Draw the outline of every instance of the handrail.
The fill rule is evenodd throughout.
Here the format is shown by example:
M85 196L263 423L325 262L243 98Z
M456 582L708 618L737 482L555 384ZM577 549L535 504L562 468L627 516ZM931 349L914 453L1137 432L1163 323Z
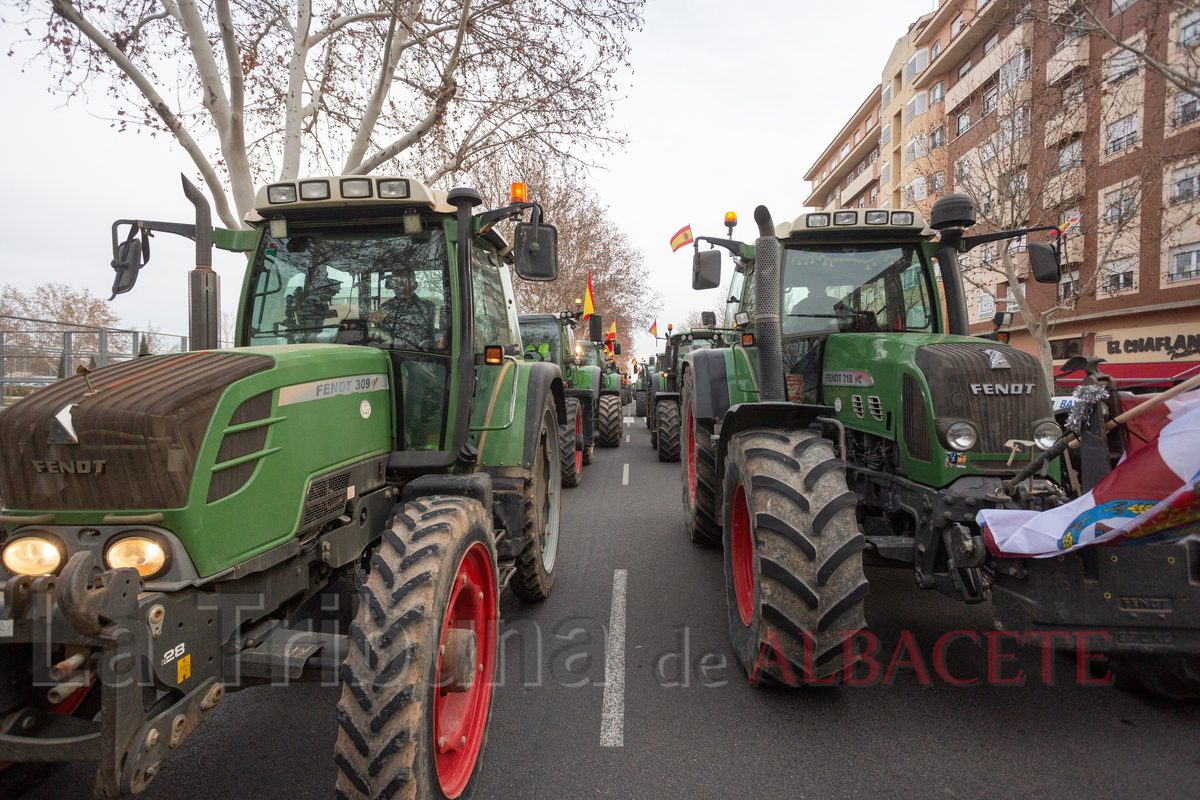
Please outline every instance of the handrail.
M520 363L516 357L511 355L506 354L504 358L511 361L514 365L513 386L512 396L510 401L509 418L508 422L501 426L472 426L468 428L472 432L483 432L490 431L505 430L509 428L515 420L516 406L517 399L519 392L519 377ZM500 377L502 381L503 373L502 369Z

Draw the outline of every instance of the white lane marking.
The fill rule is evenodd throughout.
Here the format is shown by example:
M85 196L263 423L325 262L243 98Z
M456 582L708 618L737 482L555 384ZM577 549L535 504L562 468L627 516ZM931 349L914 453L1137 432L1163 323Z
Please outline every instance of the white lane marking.
M623 465L623 470L622 485L628 485L629 481L629 466L627 463Z
M627 423L632 423L636 420L635 419L634 417L628 417L628 416L624 418L624 422Z
M623 747L625 649L626 585L627 571L618 568L614 574L610 624L606 650L605 685L603 696L600 741L601 747Z
M625 439L626 443L630 442L630 435L626 435Z

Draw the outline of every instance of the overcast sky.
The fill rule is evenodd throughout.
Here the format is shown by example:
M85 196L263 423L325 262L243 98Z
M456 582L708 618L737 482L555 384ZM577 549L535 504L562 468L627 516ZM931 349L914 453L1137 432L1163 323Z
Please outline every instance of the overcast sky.
M691 247L672 254L668 239L686 223L699 235L722 235L725 211L738 213L737 239L754 239L753 208L766 203L777 221L798 216L809 188L802 176L879 78L885 60L908 25L932 7L934 0L858 0L838 3L791 0L648 0L643 32L633 37L632 71L613 110L613 124L628 136L629 147L606 157L592 179L615 221L644 252L654 288L663 296L658 328L681 321L690 308L711 308L719 291L693 292L690 287ZM25 63L30 50L19 48L15 57L0 57L0 85L8 122L0 128L4 165L0 209L0 281L25 289L50 281L67 282L107 298L112 281L110 225L118 217L190 222L194 215L180 189L179 172L194 175L194 166L173 140L131 132L119 134L96 116L108 108L100 98L95 106L48 95L49 73L42 62ZM193 265L194 247L184 239L160 235L136 288L112 303L126 326L141 328L151 322L167 333L187 333L186 273ZM245 259L217 251L214 264L222 279L223 310L235 310ZM654 352L648 333L638 341L642 356ZM0 30L6 50L16 31Z

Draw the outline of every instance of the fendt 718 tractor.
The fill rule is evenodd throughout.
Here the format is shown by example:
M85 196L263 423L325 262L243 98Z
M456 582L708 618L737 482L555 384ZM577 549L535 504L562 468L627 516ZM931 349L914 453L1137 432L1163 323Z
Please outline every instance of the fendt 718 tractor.
M658 460L665 462L678 461L680 457L680 412L681 368L688 353L703 349L721 348L725 346L725 332L710 327L674 333L669 325L665 353L659 358L656 370L651 373L648 400L648 422L651 432L651 445L656 448ZM715 312L703 312L706 321L711 325L715 324Z
M524 358L528 361L556 364L563 377L566 401L566 420L559 436L559 457L563 486L575 487L581 484L583 467L592 463L595 443L595 408L599 399L602 379L599 366L589 366L582 363L574 329L579 313L564 311L556 314L520 315L519 323L524 349Z
M474 215L481 195L468 187L444 193L407 178L347 176L280 182L259 191L249 231L212 229L204 196L184 181L198 214L195 225L123 220L114 225L115 293L132 288L153 230L184 234L198 242L191 308L195 351L140 358L68 379L39 391L0 414L0 494L4 499L0 626L0 762L96 761L98 797L138 793L220 703L225 692L264 682L339 681L336 796L347 798L450 798L468 796L477 782L488 726L497 644L498 595L506 586L525 601L546 598L554 585L560 514L559 430L567 415L562 375L556 364L524 362L505 256L510 253L522 278L548 281L557 275L556 233L533 202ZM234 349L216 350L211 263L211 246L248 254ZM341 578L358 588L354 619L346 634L305 624L300 606ZM529 209L530 222L518 222L511 251L493 227ZM132 222L128 238L118 241L118 226Z
M1109 652L1112 670L1150 687L1145 670L1160 670L1157 686L1188 677L1196 688L1200 630L1187 595L1194 590L1200 554L1194 543L1114 549L1090 547L1048 559L1001 558L990 554L976 520L981 509L1047 510L1068 501L1056 457L1068 441L1054 420L1043 370L1035 356L968 334L967 309L957 255L980 245L1050 228L964 236L977 217L970 198L951 194L933 204L929 229L915 212L874 209L811 213L776 226L764 206L754 213L760 235L754 244L698 237L735 255L732 305L742 334L732 348L696 350L684 357L681 398L685 417L684 506L688 535L695 541L723 544L729 626L735 650L752 680L788 682L825 679L844 668L845 636L864 627L865 564L910 568L917 585L972 604L992 597L999 628L1019 632L1022 641L1075 650L1084 631L1092 652ZM1060 242L1027 244L1031 271L1038 282L1058 281ZM696 248L693 288L714 288L720 284L720 250ZM1109 470L1110 453L1101 445L1091 478L1084 467L1083 492ZM1164 597L1169 613L1139 613L1141 597ZM946 306L939 304L934 261L939 265Z

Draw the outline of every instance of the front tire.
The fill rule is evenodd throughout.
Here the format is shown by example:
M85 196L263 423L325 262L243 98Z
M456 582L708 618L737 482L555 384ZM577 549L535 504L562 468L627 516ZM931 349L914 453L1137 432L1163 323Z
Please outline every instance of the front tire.
M647 415L648 400L646 391L637 391L635 394L635 416L642 417L646 417Z
M656 416L657 450L658 460L664 462L678 461L680 457L680 437L679 406L677 400L669 399L659 401L656 405Z
M476 501L461 497L431 496L399 507L376 552L371 556L371 572L359 596L348 654L341 668L342 692L337 708L338 733L334 761L338 769L335 796L349 800L438 800L471 796L478 780L486 740L495 663L498 581L490 512Z
M524 496L524 548L516 563L516 568L509 585L515 595L526 601L539 601L549 596L555 580L561 516L562 474L558 466L559 432L553 399L548 394L539 435L532 477L525 479Z
M566 398L567 423L559 427L559 439L558 443L562 484L567 487L577 487L581 483L583 460L583 453L578 444L582 436L582 419L579 400L575 398Z
M598 443L603 447L619 447L623 432L623 425L622 410L619 397L615 395L604 395L600 397L598 428Z
M1120 652L1109 654L1107 658L1108 666L1115 674L1118 687L1169 697L1175 700L1192 700L1200 698L1200 656L1184 653L1147 654Z
M752 683L795 684L828 677L842 670L845 636L865 628L863 602L870 589L863 571L861 551L866 545L865 537L859 533L855 515L856 496L848 491L843 462L834 455L833 444L813 430L782 431L751 429L733 437L725 464L723 508L723 535L729 627L734 651Z
M684 424L681 444L683 449L681 474L683 503L685 514L685 527L689 540L695 543L712 546L721 546L721 524L716 497L716 454L712 444L713 423L709 420L695 418L693 413L694 384L692 371L685 372L681 394Z

